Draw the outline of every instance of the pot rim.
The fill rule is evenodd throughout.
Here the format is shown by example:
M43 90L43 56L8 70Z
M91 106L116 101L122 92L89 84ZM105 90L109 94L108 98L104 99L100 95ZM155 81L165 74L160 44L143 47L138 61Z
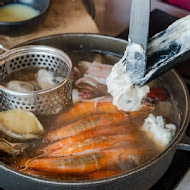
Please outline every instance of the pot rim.
M180 75L176 71L172 69L172 70L168 72L172 72L178 80L183 89L185 96L185 100L187 104L186 106L184 119L181 124L180 130L178 132L175 137L166 149L160 154L154 158L143 164L133 169L129 172L122 173L118 175L112 177L108 177L101 179L96 180L76 181L78 182L72 181L63 181L50 179L46 179L42 177L31 176L31 175L21 173L21 172L15 170L9 166L5 164L0 162L0 166L3 170L8 171L15 174L15 175L19 175L20 177L41 183L45 183L51 185L57 186L61 186L63 185L69 187L82 186L80 187L88 186L92 186L96 185L110 182L124 178L142 170L154 164L155 163L168 153L171 149L175 148L180 141L183 137L190 120L189 116L190 114L190 98L188 90L184 81ZM46 39L54 37L65 36L78 36L78 37L82 36L98 38L105 38L118 41L118 42L125 43L127 46L127 41L117 38L109 36L99 34L83 33L68 33L66 34L59 34L41 37L19 44L18 46L29 44L36 42L38 40Z

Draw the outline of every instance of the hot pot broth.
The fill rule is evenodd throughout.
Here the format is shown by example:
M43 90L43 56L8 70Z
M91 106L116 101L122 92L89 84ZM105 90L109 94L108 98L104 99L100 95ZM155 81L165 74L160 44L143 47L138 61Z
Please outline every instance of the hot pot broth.
M124 172L128 172L134 168L147 162L155 157L165 149L155 142L141 128L144 122L144 119L151 113L157 115L161 115L166 119L167 123L172 122L178 126L180 122L179 119L176 104L171 94L165 89L169 89L158 79L150 83L150 86L164 89L168 92L168 97L167 101L147 102L151 108L154 103L154 109L143 109L139 111L124 115L125 119L121 119L120 115L114 110L111 114L108 102L83 102L83 106L82 109L75 110L76 106L81 104L81 101L75 105L71 105L68 109L63 111L58 114L47 117L41 117L37 116L45 130L44 136L38 139L25 142L30 146L23 153L11 158L3 154L2 159L5 163L10 165L15 169L26 174L55 179L66 180L93 180L116 175ZM68 54L77 68L79 61L87 61L91 62L95 60L105 64L113 64L120 59L116 56L82 52L68 52ZM84 128L79 121L87 118L85 125L89 125L86 122L93 122L96 118L96 122L106 122L101 126L82 132L68 136L54 138L55 131L65 126L75 124L73 129L79 130L75 128ZM90 106L95 107L101 104L105 104L105 113L99 113L95 111L90 114L85 115L82 110L88 110ZM73 109L71 117L67 117L65 121L62 120L64 114L68 112ZM63 140L64 145L59 145L61 140ZM49 168L59 167L56 170ZM101 118L101 121L97 121L97 118ZM125 155L129 155L130 156L126 159ZM63 133L65 135L67 131L66 129ZM3 139L8 137L2 135ZM16 140L8 138L10 140ZM95 166L93 165L95 161Z

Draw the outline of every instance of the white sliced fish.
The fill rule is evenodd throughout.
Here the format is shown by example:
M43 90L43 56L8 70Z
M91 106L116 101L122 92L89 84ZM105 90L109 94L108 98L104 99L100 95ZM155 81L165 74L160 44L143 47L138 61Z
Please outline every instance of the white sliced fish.
M28 93L33 92L35 90L33 85L31 83L22 81L13 80L13 81L8 82L6 86L6 88L11 89L9 90L13 90L17 92Z
M155 141L159 143L163 146L167 146L171 141L174 137L176 132L177 127L173 124L166 124L166 123L163 117L159 115L160 116L154 116L153 114L149 114L149 115L145 120L144 125L143 123L143 128L148 134L152 136Z
M106 84L106 79L111 71L113 66L112 65L102 64L95 61L90 65L90 66L84 75L84 77L89 77L95 79L98 83L102 84Z
M87 61L80 61L77 65L77 66L80 71L82 75L88 70L92 63Z
M64 79L61 77L54 77L54 73L50 71L48 71L45 69L40 69L37 74L37 81L39 85L42 90L47 89L56 84L62 81Z

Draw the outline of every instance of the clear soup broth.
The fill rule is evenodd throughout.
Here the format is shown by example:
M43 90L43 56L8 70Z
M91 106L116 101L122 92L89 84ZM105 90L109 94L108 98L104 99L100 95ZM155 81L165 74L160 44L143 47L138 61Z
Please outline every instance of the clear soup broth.
M87 82L85 80L89 79L89 74L85 78L86 68L81 66L81 61L87 61L91 63L95 60L100 63L105 64L112 65L118 61L118 57L93 53L74 52L68 53L76 68L73 78L73 89L77 89L80 98L65 111L49 117L38 117L46 132L37 139L22 142L27 143L28 147L24 152L12 157L2 154L2 161L11 166L16 170L33 176L61 180L95 180L120 174L125 172L129 172L133 169L149 161L159 155L165 149L160 144L155 142L142 128L145 119L151 113L155 115L161 115L165 118L167 123L174 123L177 127L179 124L178 111L174 100L167 87L158 79L150 83L150 87L159 88L163 89L167 95L167 100L145 100L145 106L138 111L126 113L118 110L110 101L105 85L98 83L97 88L92 85L96 84L93 79ZM17 140L8 138L2 134L2 138L6 138L12 142L20 142ZM107 96L109 99L96 97ZM87 67L89 67L89 63L86 63Z

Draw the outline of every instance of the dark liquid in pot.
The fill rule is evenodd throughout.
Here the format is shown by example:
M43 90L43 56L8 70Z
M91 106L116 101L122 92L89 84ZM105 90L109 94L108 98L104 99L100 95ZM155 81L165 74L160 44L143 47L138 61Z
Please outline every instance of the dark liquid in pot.
M130 125L126 129L126 133L133 133L136 139L132 141L124 140L120 139L121 143L125 142L125 145L118 145L123 148L119 148L119 152L117 146L113 149L118 155L116 164L112 164L102 167L104 169L98 169L95 171L90 169L80 173L75 171L63 172L57 172L42 171L39 169L34 170L30 170L26 167L22 167L18 166L21 159L25 158L29 158L28 167L36 159L43 156L44 152L39 153L38 151L51 143L46 138L35 140L28 142L30 146L24 153L13 158L7 157L2 157L2 160L16 169L24 173L31 175L60 180L89 180L96 179L113 176L125 172L129 172L136 167L145 163L154 158L162 152L163 148L154 142L141 128L144 122L144 120L151 112L155 115L162 115L166 119L166 123L172 123L178 126L180 122L180 118L179 118L176 105L174 100L167 87L161 80L158 79L150 83L150 86L163 88L168 92L169 96L167 101L160 102L156 102L154 110L150 110L136 117L130 119ZM93 53L75 52L71 52L73 53L68 53L72 60L76 66L79 61L83 60L92 62L95 59L100 62L106 64L112 64L116 63L119 59L118 57ZM38 117L44 128L46 134L54 129L61 127L57 120L63 113L59 113L58 115L47 117L42 118ZM135 158L127 160L124 162L119 162L122 161L123 151L125 146L126 155L128 150L132 151L135 150L139 151L139 157L136 162ZM113 154L109 152L105 154L95 154L94 157L97 156L100 161L103 158L103 164L105 160L109 163ZM77 159L77 154L70 162L70 166L74 168L74 165L81 164L81 160ZM90 167L91 162L90 158L84 157L82 166L86 167ZM53 162L61 162L50 156L49 160ZM126 122L117 124L118 125L123 125L127 126L128 120ZM73 123L74 121L70 120L70 121L66 123ZM133 157L133 152L130 156ZM73 156L72 154L67 156ZM92 155L94 153L89 153ZM92 114L95 115L96 113Z

